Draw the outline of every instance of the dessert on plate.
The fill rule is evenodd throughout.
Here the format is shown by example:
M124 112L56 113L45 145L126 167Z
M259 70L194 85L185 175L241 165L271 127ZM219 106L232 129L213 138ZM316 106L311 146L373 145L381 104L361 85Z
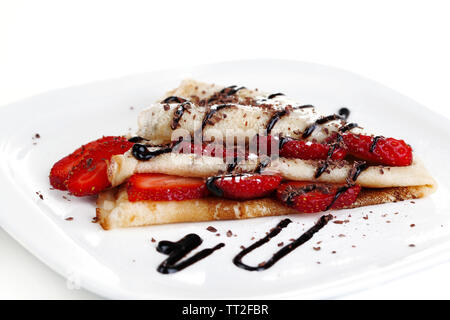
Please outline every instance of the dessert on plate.
M436 184L409 144L402 140L373 134L355 123L348 122L349 110L343 107L337 114L323 115L313 105L300 103L280 93L267 93L238 86L226 87L185 79L177 88L168 92L160 100L141 112L138 119L139 128L135 137L103 137L81 147L55 164L50 173L50 182L55 189L67 190L76 196L97 196L97 218L104 229L184 222L249 218L300 213L309 213L366 206L425 197L436 189Z

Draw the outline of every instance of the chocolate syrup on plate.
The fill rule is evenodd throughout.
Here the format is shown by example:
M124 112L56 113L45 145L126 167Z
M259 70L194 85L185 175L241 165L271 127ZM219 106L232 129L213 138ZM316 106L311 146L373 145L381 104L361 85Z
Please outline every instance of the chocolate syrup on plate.
M286 227L292 222L290 219L284 219L263 238L259 240L247 248L243 249L239 254L234 257L233 263L240 268L250 271L263 271L269 268L282 258L309 240L329 222L334 217L331 215L324 215L317 221L315 225L308 230L292 242L286 245L275 253L273 255L270 259L256 266L250 266L242 262L242 258L252 251L266 243L276 236Z
M177 272L212 254L215 251L225 246L225 243L220 243L211 248L204 249L192 256L178 263L178 262L190 252L199 246L204 241L196 234L188 234L180 240L176 242L173 242L164 240L159 242L156 250L161 253L168 255L170 256L158 266L157 271L164 274L169 274Z

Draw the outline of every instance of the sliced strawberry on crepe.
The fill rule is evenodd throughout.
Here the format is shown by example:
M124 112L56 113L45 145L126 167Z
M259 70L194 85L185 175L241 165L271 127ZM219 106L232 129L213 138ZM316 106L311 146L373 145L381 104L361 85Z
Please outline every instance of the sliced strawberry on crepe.
M86 153L92 150L94 150L100 147L108 144L109 142L119 140L126 141L125 138L113 136L106 136L86 144L82 146L69 155L63 158L54 164L50 172L50 184L55 188L61 190L66 190L67 188L65 184L70 172L83 158Z
M127 183L128 200L132 202L148 200L159 201L177 200L177 201L202 198L208 195L208 191L205 184L204 180L199 178L189 178L171 175L147 173L141 174L134 174Z
M391 166L407 166L411 165L413 158L412 149L405 141L392 138L387 138L379 136L374 137L372 136L352 134L346 134L342 136L348 152L357 158L370 161L376 164Z
M110 183L107 176L107 161L114 155L122 154L129 150L133 144L129 142L124 137L108 137L107 141L101 141L95 144L95 146L85 153L80 161L71 169L65 182L68 191L77 196L84 196L97 194L110 186Z
M276 176L255 174L244 174L240 175L231 175L212 177L208 178L206 185L213 195L231 199L242 200L259 198L270 195L280 184L282 179L280 176Z
M297 210L302 213L312 213L324 211L331 209L337 209L349 206L354 203L362 187L355 185L351 186L319 183L297 182L288 182L282 184L277 191L277 198L287 205Z
M272 146L279 146L279 154L281 157L292 158L296 158L306 160L324 160L328 158L328 154L332 149L331 160L341 160L346 156L347 152L339 146L335 147L332 144L322 143L286 138L280 144L280 139L273 136L261 136L259 135L254 138L253 142L254 144L256 139L257 146L257 151L260 155L263 154L271 155L274 150L272 150Z

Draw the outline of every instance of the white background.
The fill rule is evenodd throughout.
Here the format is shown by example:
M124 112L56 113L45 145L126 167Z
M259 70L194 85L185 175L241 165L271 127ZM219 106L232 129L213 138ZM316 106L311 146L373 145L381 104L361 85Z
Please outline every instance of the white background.
M292 59L335 66L357 73L382 83L412 98L446 117L450 117L449 75L450 71L450 3L446 1L319 1L233 1L68 1L16 1L0 0L0 106L37 93L94 81L177 66L193 65L237 59L260 58ZM65 280L45 266L0 229L0 298L74 299L99 297L83 290L68 290ZM351 294L345 298L382 298L386 299L409 298L450 298L450 262L362 292Z

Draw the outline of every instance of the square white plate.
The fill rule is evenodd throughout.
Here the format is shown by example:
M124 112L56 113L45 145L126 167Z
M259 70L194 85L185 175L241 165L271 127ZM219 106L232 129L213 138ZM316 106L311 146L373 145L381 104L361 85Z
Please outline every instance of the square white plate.
M450 123L417 103L381 85L347 72L318 65L289 61L267 60L253 60L217 64L191 68L162 71L95 83L46 93L0 108L0 198L2 205L0 225L36 256L76 285L80 285L102 296L114 298L233 298L329 298L365 288L435 264L449 258L450 223L449 206L449 187L450 175L446 161L449 157ZM324 113L335 113L342 105L351 109L350 120L381 134L405 139L421 157L439 184L438 192L425 199L333 212L340 220L349 219L345 224L330 223L309 242L296 250L264 272L248 272L234 266L232 260L242 245L247 246L261 237L280 221L280 217L260 218L250 220L179 224L107 231L91 221L95 214L94 199L79 199L55 190L49 190L48 173L53 163L82 144L104 135L119 135L135 131L138 112L187 77L228 85L236 84L267 91L282 92L307 104L313 104ZM167 257L155 251L156 243L150 239L174 241L191 232L198 233L205 241L196 251L224 241L226 246L200 262L176 274L164 275L156 272L156 267ZM290 216L293 223L268 244L248 256L245 261L250 264L262 262L278 249L277 244L297 237L317 220L320 214ZM205 229L211 225L218 229L220 238ZM225 236L228 229L238 236ZM42 138L32 139L37 132ZM36 192L40 192L45 200L40 199ZM71 222L65 217L75 217Z

